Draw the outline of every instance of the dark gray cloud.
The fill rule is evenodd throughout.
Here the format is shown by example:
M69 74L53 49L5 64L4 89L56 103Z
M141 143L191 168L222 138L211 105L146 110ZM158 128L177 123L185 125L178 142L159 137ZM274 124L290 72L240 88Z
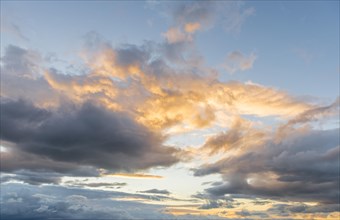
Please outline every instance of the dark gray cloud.
M339 212L340 210L340 204L325 204L311 205L307 205L303 203L299 204L292 205L284 204L274 204L266 211L272 214L284 216L290 215L293 213L325 213L326 217L328 213L335 212Z
M174 155L177 151L176 149L162 145L164 138L157 134L152 132L145 127L136 123L125 114L120 112L113 112L105 110L105 108L88 103L78 107L73 106L61 107L56 110L48 110L36 107L31 104L21 100L17 101L7 100L1 100L1 140L11 143L10 150L5 153L2 163L2 170L6 171L10 171L33 168L37 169L49 169L60 172L64 168L78 168L81 166L89 166L111 170L124 170L129 171L145 169L155 166L169 166L179 161ZM41 157L41 163L38 161L27 161L28 159ZM14 158L24 160L17 163L11 162ZM20 156L26 154L32 158L26 158ZM49 160L53 165L46 163Z
M239 205L239 203L232 200L224 200L218 199L220 200L208 200L206 203L199 207L199 209L208 209L221 208L230 209L234 208Z
M48 184L59 184L61 180L62 175L58 173L46 172L34 172L26 170L20 170L10 174L6 174L2 173L1 179L1 183L5 183L11 181L19 181L33 185Z
M144 193L159 194L163 194L168 195L171 193L167 190L163 190L155 189L149 189L151 190L141 191L140 192Z
M301 132L292 132L289 137L279 142L272 140L267 141L263 146L249 149L239 156L225 158L215 163L204 165L195 171L195 175L199 176L217 173L221 173L224 181L224 184L211 187L205 190L207 194L217 198L226 194L239 194L250 197L254 196L267 198L280 199L289 199L297 201L310 201L335 204L339 203L339 180L338 176L339 172L339 129L332 130L313 130Z
M269 217L269 215L267 213L259 211L249 211L245 209L242 210L235 213L243 217L250 217L264 219L268 219Z

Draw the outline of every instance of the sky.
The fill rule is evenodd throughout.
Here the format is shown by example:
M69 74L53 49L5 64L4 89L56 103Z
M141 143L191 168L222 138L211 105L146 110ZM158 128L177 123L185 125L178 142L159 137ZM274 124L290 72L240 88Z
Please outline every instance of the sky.
M339 76L340 72L339 39L339 1L1 1L1 81L0 122L1 180L0 191L1 218L6 219L296 219L336 219L340 218L339 167L340 160L339 131Z

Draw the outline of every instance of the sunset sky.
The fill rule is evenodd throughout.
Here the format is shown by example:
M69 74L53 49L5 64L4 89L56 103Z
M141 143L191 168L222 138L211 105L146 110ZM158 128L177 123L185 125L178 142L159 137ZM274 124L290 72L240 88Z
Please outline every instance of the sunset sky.
M1 1L1 144L1 189L0 202L2 219L266 219L338 219L340 215L339 188L339 76L340 72L339 39L339 1L48 1Z

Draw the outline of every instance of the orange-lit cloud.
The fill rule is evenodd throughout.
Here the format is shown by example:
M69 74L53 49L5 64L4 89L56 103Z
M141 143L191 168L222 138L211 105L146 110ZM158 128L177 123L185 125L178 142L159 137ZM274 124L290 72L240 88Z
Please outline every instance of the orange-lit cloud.
M172 68L160 60L155 63L150 63L151 53L140 47L130 47L115 50L106 47L98 56L99 57L88 64L91 69L90 74L77 76L68 76L46 71L45 78L51 87L58 92L78 102L84 102L90 100L100 103L112 110L129 112L137 121L151 128L159 131L180 125L190 130L203 128L218 124L224 124L218 116L223 115L230 117L241 115L252 115L260 117L266 116L293 117L313 107L309 104L295 99L284 92L271 88L251 83L229 82L225 83L219 82L217 78L210 75L197 75L191 72L190 68L198 68L203 72L207 71L204 66L188 66L189 72ZM134 54L133 58L127 58L130 54ZM225 128L231 126L224 123Z
M189 23L185 24L184 28L187 33L193 33L200 29L201 27L200 23L196 22L194 23Z

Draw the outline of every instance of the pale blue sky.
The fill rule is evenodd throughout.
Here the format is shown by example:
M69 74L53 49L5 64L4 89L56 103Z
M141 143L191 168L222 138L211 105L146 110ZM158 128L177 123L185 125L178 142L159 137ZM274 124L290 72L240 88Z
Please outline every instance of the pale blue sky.
M251 81L285 90L296 95L314 95L319 97L333 99L339 92L338 82L339 78L339 1L272 1L245 1L244 6L256 9L255 13L246 20L239 31L224 31L223 22L216 22L212 28L197 34L197 48L209 65L218 68L230 51L238 50L246 54L255 53L257 58L252 69L231 75L222 70L221 80L232 80ZM169 16L154 5L139 1L122 2L118 1L84 1L80 5L78 1L63 2L57 1L48 2L32 1L6 1L1 3L3 26L16 25L20 28L22 35L28 37L28 41L16 38L6 32L2 37L1 52L9 44L17 44L38 50L43 53L56 52L60 57L71 56L80 48L83 36L90 31L95 31L115 45L123 43L142 44L145 39L159 42L163 40L161 33L164 33L171 22Z

